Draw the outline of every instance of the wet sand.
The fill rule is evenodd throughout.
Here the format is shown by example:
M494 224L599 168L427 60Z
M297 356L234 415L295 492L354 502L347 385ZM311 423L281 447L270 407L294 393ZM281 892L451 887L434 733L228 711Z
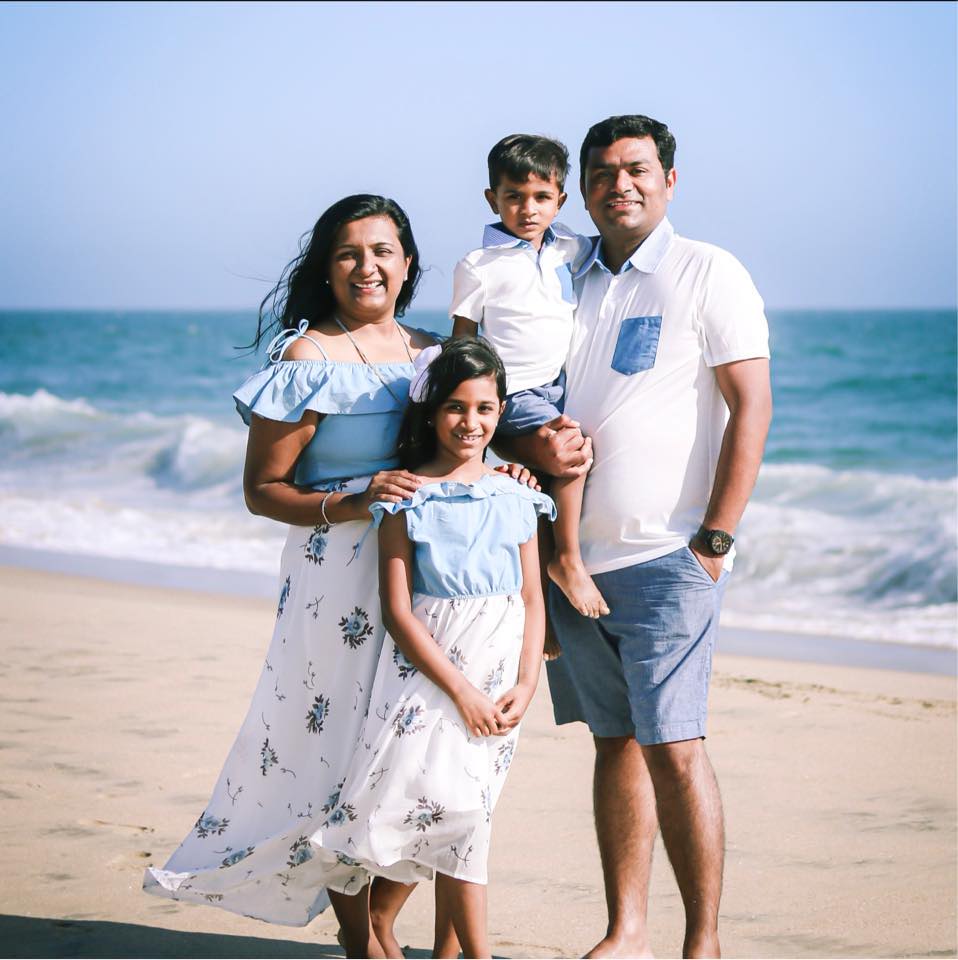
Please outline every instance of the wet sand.
M271 602L130 585L0 566L0 705L2 712L0 939L4 955L95 957L338 956L335 919L327 912L306 928L275 927L216 910L151 898L139 891L144 866L162 863L197 819L244 714L275 619ZM728 957L817 957L954 956L956 952L956 741L954 677L720 655L715 662L708 747L723 790L729 842L721 928ZM494 953L514 957L578 956L600 937L606 918L591 816L591 741L583 726L554 727L544 679L524 726L518 753L497 812L490 871L490 928ZM679 955L683 912L662 848L656 853L650 907L650 932L658 956ZM399 922L400 938L414 956L427 956L431 935L430 889L415 892Z

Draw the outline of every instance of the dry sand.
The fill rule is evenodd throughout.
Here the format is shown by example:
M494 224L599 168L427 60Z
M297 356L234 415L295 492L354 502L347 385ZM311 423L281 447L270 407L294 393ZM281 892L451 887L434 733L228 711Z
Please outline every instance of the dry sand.
M306 929L275 927L216 910L151 898L139 891L144 866L163 863L200 814L253 690L274 618L270 603L142 587L1 567L0 609L3 776L1 789L0 954L17 956L134 957L336 957L335 919L327 912ZM719 655L715 664L708 747L723 789L729 845L721 927L726 957L954 956L956 951L956 758L955 681L944 677ZM590 814L591 742L583 726L554 727L544 680L524 727L516 762L497 811L490 876L490 925L494 953L509 957L580 956L602 933L606 915ZM681 946L682 908L662 849L656 851L649 920L658 956L678 956ZM428 956L431 925L430 889L417 889L400 920L399 935L414 956Z

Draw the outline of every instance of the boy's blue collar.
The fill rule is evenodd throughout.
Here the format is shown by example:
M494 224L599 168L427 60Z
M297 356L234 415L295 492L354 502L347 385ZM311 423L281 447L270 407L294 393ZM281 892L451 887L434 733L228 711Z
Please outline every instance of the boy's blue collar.
M482 243L483 248L510 247L520 247L531 248L531 244L511 234L500 221L494 224L489 224L484 227ZM575 234L570 231L560 223L554 223L545 230L543 237L543 247L551 245L559 238L574 238Z

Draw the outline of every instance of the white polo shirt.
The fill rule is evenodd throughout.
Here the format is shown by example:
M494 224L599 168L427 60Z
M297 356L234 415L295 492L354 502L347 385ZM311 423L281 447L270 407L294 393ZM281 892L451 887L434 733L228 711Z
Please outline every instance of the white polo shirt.
M467 254L455 267L450 317L459 316L479 324L481 334L490 341L502 358L507 372L507 392L511 394L521 390L542 386L556 379L565 361L572 332L575 297L572 279L572 263L590 250L591 242L555 222L547 229L538 253L530 243L509 234L500 223L485 227L482 247Z
M568 361L565 410L594 441L595 460L587 480L580 531L583 559L590 574L610 571L661 557L687 544L703 521L729 412L711 368L739 360L769 356L768 331L763 302L746 270L731 254L712 245L679 237L664 218L615 276L601 260L601 241L596 237L591 252L574 275L578 305Z

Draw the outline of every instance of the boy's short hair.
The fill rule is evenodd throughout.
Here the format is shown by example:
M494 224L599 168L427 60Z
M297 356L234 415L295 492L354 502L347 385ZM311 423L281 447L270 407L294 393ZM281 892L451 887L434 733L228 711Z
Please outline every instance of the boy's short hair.
M580 150L580 182L584 183L589 151L595 147L606 147L623 138L638 138L650 137L655 144L659 160L666 175L673 168L676 140L665 124L643 115L622 115L610 117L592 126L587 133Z
M488 164L490 188L495 190L504 176L518 183L523 183L532 175L544 180L555 178L561 193L568 173L568 152L566 147L559 141L536 135L514 134L501 139L491 150L488 156Z

